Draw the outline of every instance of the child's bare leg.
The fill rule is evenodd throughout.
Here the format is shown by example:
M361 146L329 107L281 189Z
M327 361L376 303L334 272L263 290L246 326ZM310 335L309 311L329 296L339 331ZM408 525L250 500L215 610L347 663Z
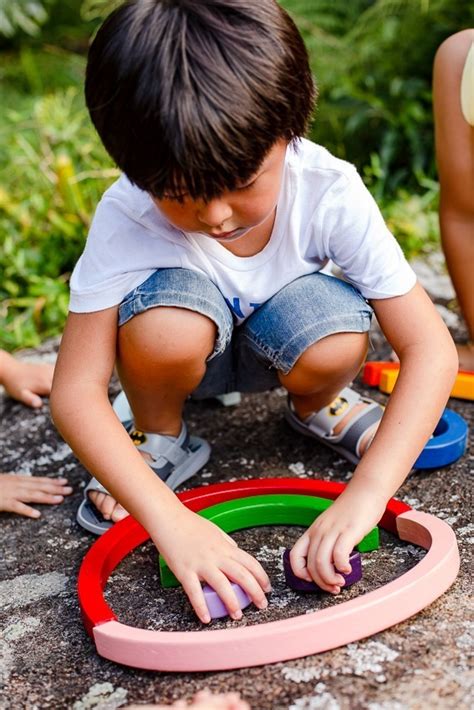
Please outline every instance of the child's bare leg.
M117 367L121 381L134 415L135 427L140 430L178 437L182 424L182 411L185 400L198 385L205 374L207 358L213 350L217 328L210 319L194 311L178 308L156 307L136 316L120 328L118 340L118 358ZM105 517L116 521L126 516L126 511L113 500L112 496L92 491L89 498Z
M57 505L63 501L65 496L72 492L72 488L67 485L67 479L61 478L56 479L51 478L2 473L0 477L0 511L10 512L33 518L40 518L41 512L26 504L31 503Z
M474 30L468 29L451 36L440 46L435 57L433 77L433 90L436 148L436 154L440 183L440 223L442 243L447 265L468 330L470 343L458 347L461 368L474 370L474 283L472 279L472 266L474 261L474 127L467 122L461 110L460 91L461 79L467 54L474 39Z
M141 430L177 436L181 428L182 407L187 397L198 385L205 374L207 358L213 350L217 328L210 319L194 311L179 308L159 307L151 309L132 319L120 329L118 348L118 370L120 378L135 417L136 427Z
M279 378L282 384L289 392L297 415L302 419L330 404L344 387L348 385L357 375L366 358L369 336L365 333L339 333L325 337L307 349L298 360L289 374L285 375L279 372ZM354 407L339 423L334 430L334 434L338 434L357 413L367 405L363 403ZM364 435L359 451L363 454L367 443L371 439L378 423Z

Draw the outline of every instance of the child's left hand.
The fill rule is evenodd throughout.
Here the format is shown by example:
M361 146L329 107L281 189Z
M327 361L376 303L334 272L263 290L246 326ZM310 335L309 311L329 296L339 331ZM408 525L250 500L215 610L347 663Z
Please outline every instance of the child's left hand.
M1 473L0 478L0 510L32 518L38 518L42 515L39 510L31 507L28 503L34 503L56 505L63 502L64 497L72 493L72 488L67 485L68 481L64 478L53 478Z
M8 355L4 362L4 366L1 369L1 382L9 396L21 402L26 405L34 408L38 408L42 406L42 395L49 395L51 390L54 368L51 364L21 362Z
M349 555L353 549L378 522L384 513L386 502L372 493L348 488L325 512L321 514L298 540L291 551L290 558L292 569L296 576L307 581L315 581L322 589L337 595L344 584L344 580L337 570L346 574L350 573Z

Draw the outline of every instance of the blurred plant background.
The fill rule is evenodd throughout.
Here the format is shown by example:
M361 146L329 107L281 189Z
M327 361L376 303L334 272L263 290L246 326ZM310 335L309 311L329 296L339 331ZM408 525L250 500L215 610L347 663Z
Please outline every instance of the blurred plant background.
M87 47L96 27L121 0L0 0L0 346L9 350L32 346L61 331L67 312L69 275L84 245L90 220L101 193L118 175L91 126L84 105L82 87ZM431 109L431 70L436 47L449 35L474 24L474 3L465 0L282 0L304 35L319 88L319 104L310 136L340 157L355 163L382 209L387 222L409 257L433 249L438 243L437 208L438 188L433 151L433 125Z

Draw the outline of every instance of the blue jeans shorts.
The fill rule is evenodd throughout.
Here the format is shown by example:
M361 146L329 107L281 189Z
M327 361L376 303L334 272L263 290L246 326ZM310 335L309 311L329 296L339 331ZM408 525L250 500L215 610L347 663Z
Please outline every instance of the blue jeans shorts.
M188 269L171 268L158 270L125 297L119 308L119 326L149 309L161 306L185 308L206 316L217 325L217 335L214 350L208 359L205 376L192 395L197 400L231 392L261 392L280 386L277 371L288 374L298 359L312 344L329 335L342 332L368 332L373 311L358 291L346 282L319 272L300 277L287 285L273 296L240 325L234 323L232 310L219 290L206 276Z

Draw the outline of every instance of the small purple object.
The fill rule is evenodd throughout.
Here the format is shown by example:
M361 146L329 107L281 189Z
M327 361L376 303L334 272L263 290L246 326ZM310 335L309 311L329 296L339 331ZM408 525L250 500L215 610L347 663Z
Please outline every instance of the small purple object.
M229 615L229 612L221 599L212 587L206 584L203 587L204 596L210 615L212 619L221 618ZM231 585L236 596L240 607L242 609L246 608L251 602L251 600L245 591L237 584L232 582Z
M309 582L295 576L292 570L290 560L290 550L286 549L283 554L283 564L285 577L287 585L292 589L296 591L309 592L313 592L324 591L314 582ZM359 581L362 577L362 566L360 553L355 550L351 554L349 560L352 570L349 574L339 573L345 578L345 584L343 588L347 587Z

